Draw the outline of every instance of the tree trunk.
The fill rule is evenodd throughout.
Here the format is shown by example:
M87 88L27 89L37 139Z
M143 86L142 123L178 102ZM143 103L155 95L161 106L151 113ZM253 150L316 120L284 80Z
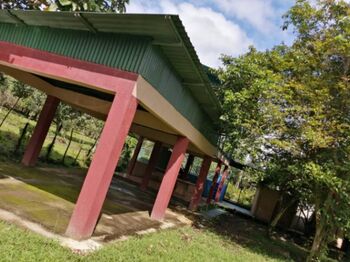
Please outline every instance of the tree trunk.
M296 203L296 200L291 199L293 200L289 201L287 205L279 209L278 213L275 215L273 219L270 223L268 227L268 236L271 236L278 223L287 210L294 204ZM283 203L283 197L281 197L281 203Z
M237 199L237 203L239 203L241 195L243 188L240 188L239 194Z
M240 186L243 174L243 171L240 171L238 174L238 175L235 186L237 187L235 188L240 188Z
M86 155L86 163L89 159L91 154L97 143L98 139L97 138L92 146L91 146Z
M14 154L18 154L20 148L23 140L24 140L25 136L27 132L27 130L29 126L29 122L27 122L22 130L21 134L16 145L14 150Z
M0 128L6 120L7 118L13 110L17 105L21 98L19 97L18 97L14 105L12 106L3 119L0 124Z
M72 127L71 131L68 144L64 153L62 160L62 164L64 164L65 159L70 146L72 141L74 130Z
M60 132L63 126L61 125L63 124L60 124L56 126L56 129L53 140L52 141L48 147L47 153L46 155L46 159L48 162L51 153L54 147L54 145L58 135Z
M79 150L74 160L74 165L76 165L77 161L82 150L82 145L79 149Z
M316 230L314 238L311 249L306 261L308 262L317 261L320 255L322 248L324 240L324 227L321 222L319 218L316 218L317 222L316 223Z
M326 246L328 244L328 240L331 235L331 231L335 229L327 222L327 218L325 216L329 215L331 206L332 206L332 202L333 194L329 192L326 198L323 203L322 213L321 210L321 205L320 201L316 201L315 205L315 209L316 227L315 234L311 249L308 257L306 262L318 261L321 255L323 250Z

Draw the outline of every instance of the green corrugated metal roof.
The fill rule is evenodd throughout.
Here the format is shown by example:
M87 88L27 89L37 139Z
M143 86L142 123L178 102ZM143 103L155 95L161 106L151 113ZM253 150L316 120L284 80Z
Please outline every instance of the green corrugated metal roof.
M42 26L54 28L86 31L90 31L96 33L113 33L146 36L153 38L153 44L159 46L170 63L181 79L184 85L190 89L194 97L213 120L217 121L220 114L220 106L212 88L209 78L200 62L195 50L178 15L140 14L91 13L29 11L11 10L0 10L0 23L8 23L23 24L33 26Z

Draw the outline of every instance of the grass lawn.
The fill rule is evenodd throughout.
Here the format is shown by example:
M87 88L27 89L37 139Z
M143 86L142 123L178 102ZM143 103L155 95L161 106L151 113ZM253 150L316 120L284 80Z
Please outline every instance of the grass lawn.
M307 252L304 248L294 244L290 239L286 239L280 236L273 239L267 238L265 226L260 225L251 220L244 219L233 215L225 215L211 222L206 222L199 229L192 227L187 227L179 229L165 230L155 233L136 237L132 237L125 241L111 242L98 251L85 255L78 254L60 246L57 242L50 240L13 225L0 221L0 261L138 261L251 261L255 262L262 261L305 261ZM6 161L13 156L12 152L21 131L27 120L22 116L16 113L12 113L0 130L0 158ZM76 134L68 154L67 164L72 164L81 144L86 151L94 143L92 139ZM57 161L61 158L66 147L68 133L57 139L54 151L51 157ZM239 199L245 204L249 203L253 192L242 192ZM48 145L52 139L55 127L51 127L44 146ZM232 187L229 193L236 197L239 192ZM84 166L84 154L82 153L79 165ZM1 120L6 110L1 110L0 118ZM51 187L52 192L61 192ZM45 148L40 154L46 153ZM36 124L31 122L32 127ZM15 193L15 198L19 195Z
M46 160L47 148L52 141L56 130L56 125L52 123L40 154L39 159L44 162L50 162L50 164L55 164L69 166L74 166L87 167L89 164L89 160L87 155L91 149L91 147L95 145L96 140L83 134L81 130L78 129L74 130L72 140L63 165L62 160L63 156L69 142L70 133L71 132L63 129L58 136L48 161ZM19 160L23 154L30 137L36 125L35 121L29 120L24 116L14 111L13 110L0 129L0 159L14 159ZM15 146L18 142L21 133L24 127L27 122L29 122L29 129L25 138L22 142L20 149L17 155L14 155ZM121 162L120 160L117 167L121 170L125 170L129 156L125 149L122 153ZM0 107L0 122L8 111L8 109ZM127 140L129 144L134 144L136 147L136 141L133 137L128 136Z
M17 142L21 132L24 126L28 121L28 119L21 115L13 111L6 120L3 125L0 129L0 154L3 158L6 157L12 157L12 153ZM65 162L68 166L69 165L73 164L76 157L81 147L82 147L82 151L77 162L81 166L85 166L84 159L86 153L94 143L94 140L79 133L75 131L73 138L70 148L69 148ZM68 144L69 132L61 132L55 144L54 149L51 155L51 160L58 162L60 162ZM46 154L46 148L51 142L53 138L55 131L56 125L52 124L49 131L47 138L46 138L43 146L45 149L41 151L41 158ZM4 108L0 108L0 120L2 120L8 110ZM27 136L25 141L23 141L20 154L21 156L24 150L24 145L27 144L29 136ZM34 129L36 122L34 121L29 121L30 125L30 129Z
M299 253L301 258L305 255L294 246L285 247L276 253L276 242L264 240L262 236L257 237L257 240L252 239L256 247L248 246L244 240L242 245L228 237L206 230L189 227L173 230L168 230L138 237L133 237L125 241L114 242L107 245L101 249L87 255L76 254L69 250L60 246L56 241L49 240L28 231L0 221L0 261L256 261L296 261L291 258L289 248ZM265 250L261 249L264 246Z

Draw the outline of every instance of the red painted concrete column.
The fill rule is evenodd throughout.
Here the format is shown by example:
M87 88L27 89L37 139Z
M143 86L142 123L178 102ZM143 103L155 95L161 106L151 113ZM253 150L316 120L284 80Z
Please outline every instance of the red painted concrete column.
M179 137L176 142L173 149L172 154L169 161L167 166L166 171L161 184L155 201L151 215L151 218L158 220L162 220L163 219L174 189L179 172L189 143L188 139L184 137Z
M212 184L210 190L209 189L209 194L207 200L207 204L211 204L210 203L213 197L214 192L217 182L218 178L220 174L222 163L223 162L219 161L215 170L214 176L212 180Z
M89 169L82 188L74 210L67 229L66 234L71 237L77 239L83 239L91 236L96 224L116 167L126 138L133 120L137 107L137 100L131 95L130 90L123 93L118 93L115 97L110 110L106 121L98 144Z
M41 112L36 126L32 136L28 144L22 160L22 164L26 166L34 166L38 158L44 142L50 127L52 121L55 115L55 113L60 101L58 98L51 96L47 96L45 103Z
M140 186L142 190L146 190L148 186L150 179L158 161L160 156L162 145L162 143L158 141L156 141L152 150L151 156L145 171L142 182L141 181L141 186Z
M140 136L138 140L138 142L135 148L132 159L131 158L130 162L128 166L127 173L129 175L131 175L134 169L135 165L137 161L137 158L141 149L144 139L144 137Z
M211 158L207 156L203 159L203 161L201 167L200 172L197 179L196 184L195 190L190 203L189 208L191 210L196 210L199 203L201 199L202 194L204 189L204 184L206 180L210 167L211 162Z
M215 197L215 202L218 202L223 188L225 182L227 177L228 177L229 171L228 166L225 166L225 168L219 184L218 187Z

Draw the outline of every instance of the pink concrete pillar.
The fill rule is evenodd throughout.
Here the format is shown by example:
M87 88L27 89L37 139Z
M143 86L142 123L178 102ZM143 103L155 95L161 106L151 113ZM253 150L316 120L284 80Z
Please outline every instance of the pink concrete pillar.
M191 210L196 210L199 203L201 199L202 194L204 189L204 184L206 180L210 167L211 162L211 158L207 156L203 159L203 161L201 167L200 172L197 179L196 184L195 190L190 203L189 208Z
M158 193L152 210L151 217L156 220L161 220L163 219L174 189L179 172L189 143L188 139L184 137L179 137L175 144L169 161L161 184Z
M140 186L142 190L146 190L148 186L150 179L158 161L160 156L162 145L162 143L158 141L156 141L152 150L151 156L147 166Z
M131 175L134 169L135 165L137 161L137 158L141 149L144 139L144 137L140 136L138 140L138 142L135 148L132 158L129 163L127 171L127 175Z
M22 164L26 166L34 166L36 163L48 132L52 121L55 115L55 113L60 101L58 98L51 96L47 96L45 103L41 112L36 126L32 136L27 146L22 160Z
M210 188L207 200L207 204L210 204L213 197L214 192L217 182L218 178L220 174L222 163L223 162L219 161L215 170L213 180L212 178L212 183Z
M111 107L98 144L86 177L66 232L67 235L76 239L82 239L91 237L101 211L102 206L109 188L116 167L125 141L137 109L137 100L132 95L130 91L125 90L125 93L117 93Z
M215 202L218 202L219 201L222 190L227 177L228 177L229 171L228 166L225 166L225 168L219 184L218 187L215 197Z

